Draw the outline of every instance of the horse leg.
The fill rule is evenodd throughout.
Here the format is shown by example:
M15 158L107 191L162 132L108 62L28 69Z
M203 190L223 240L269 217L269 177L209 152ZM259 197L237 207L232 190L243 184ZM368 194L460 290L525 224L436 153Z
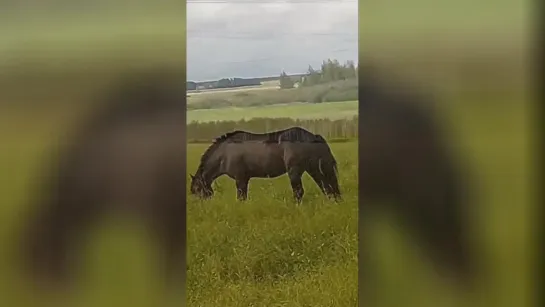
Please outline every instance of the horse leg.
M297 203L300 203L304 194L304 190L302 182L302 177L303 171L297 168L292 168L288 170L288 174L292 188L294 198Z
M325 186L324 177L317 171L313 168L309 168L308 170L307 168L307 172L315 182L322 192L323 193L326 195L328 195L328 191L326 191Z
M237 178L236 180L237 196L237 200L242 201L248 200L247 199L248 189L249 179L247 178Z

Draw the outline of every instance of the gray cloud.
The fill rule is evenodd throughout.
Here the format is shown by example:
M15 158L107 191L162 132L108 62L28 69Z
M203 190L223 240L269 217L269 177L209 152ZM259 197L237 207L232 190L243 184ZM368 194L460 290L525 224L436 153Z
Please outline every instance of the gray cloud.
M347 2L309 3L263 3L259 4L241 3L188 3L187 17L188 23L188 79L197 80L206 80L224 77L247 77L277 75L283 69L289 73L304 72L310 64L317 67L325 58L335 58L341 61L350 60L357 60L358 32L358 21L357 2Z

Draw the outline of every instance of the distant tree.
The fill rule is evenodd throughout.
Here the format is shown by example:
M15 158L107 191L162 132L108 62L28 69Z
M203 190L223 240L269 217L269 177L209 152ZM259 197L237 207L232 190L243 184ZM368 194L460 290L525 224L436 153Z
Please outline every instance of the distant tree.
M338 80L338 72L339 68L338 61L333 61L330 59L325 60L327 61L323 61L321 66L322 80L324 82L330 82Z
M345 64L340 67L340 79L343 80L352 79L356 78L356 73L355 66L354 62L349 60Z
M327 60L325 60L322 62L321 69L321 81L324 82L332 81L331 74L331 70Z
M309 75L313 75L312 74L316 73L316 72L311 65L309 65L308 72Z
M283 70L280 76L279 80L280 84L280 88L283 89L290 89L294 87L294 82Z
M321 82L321 77L322 79L320 72L316 71L310 64L309 66L307 74L307 75L302 83L303 86L310 86L318 84Z
M234 78L231 85L232 87L247 86L261 85L261 81L257 78L250 78L246 79L242 78Z
M218 80L215 87L218 88L224 88L231 87L232 82L231 81L230 79L224 78L219 80Z
M197 88L197 84L196 82L188 81L186 83L186 90L196 90Z

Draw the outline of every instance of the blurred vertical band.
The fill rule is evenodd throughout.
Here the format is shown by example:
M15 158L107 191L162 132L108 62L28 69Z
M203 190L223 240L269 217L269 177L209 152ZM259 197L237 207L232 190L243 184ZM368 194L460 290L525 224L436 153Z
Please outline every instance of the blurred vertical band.
M534 220L536 187L540 182L535 175L536 129L532 124L536 96L532 74L534 62L534 15L530 1L496 1L492 4L469 1L359 1L360 31L359 85L360 143L360 248L360 306L528 306L534 302L532 272L535 246L531 244L538 221ZM450 273L455 280L466 280L470 272L472 283L464 283L471 291L460 292L453 283L442 281Z
M0 4L0 171L0 298L6 306L86 305L91 306L157 306L167 299L184 305L185 261L185 200L186 28L185 1L30 1L5 1ZM157 273L174 275L174 266L180 283L165 292ZM72 250L77 250L77 258L67 258Z

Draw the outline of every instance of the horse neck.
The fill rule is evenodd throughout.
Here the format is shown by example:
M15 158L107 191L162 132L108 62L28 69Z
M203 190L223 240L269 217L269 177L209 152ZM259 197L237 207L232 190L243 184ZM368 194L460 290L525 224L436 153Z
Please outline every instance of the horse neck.
M218 169L219 163L218 159L211 154L208 158L201 162L195 175L196 176L200 176L206 183L210 183L211 184L220 174L218 173Z

